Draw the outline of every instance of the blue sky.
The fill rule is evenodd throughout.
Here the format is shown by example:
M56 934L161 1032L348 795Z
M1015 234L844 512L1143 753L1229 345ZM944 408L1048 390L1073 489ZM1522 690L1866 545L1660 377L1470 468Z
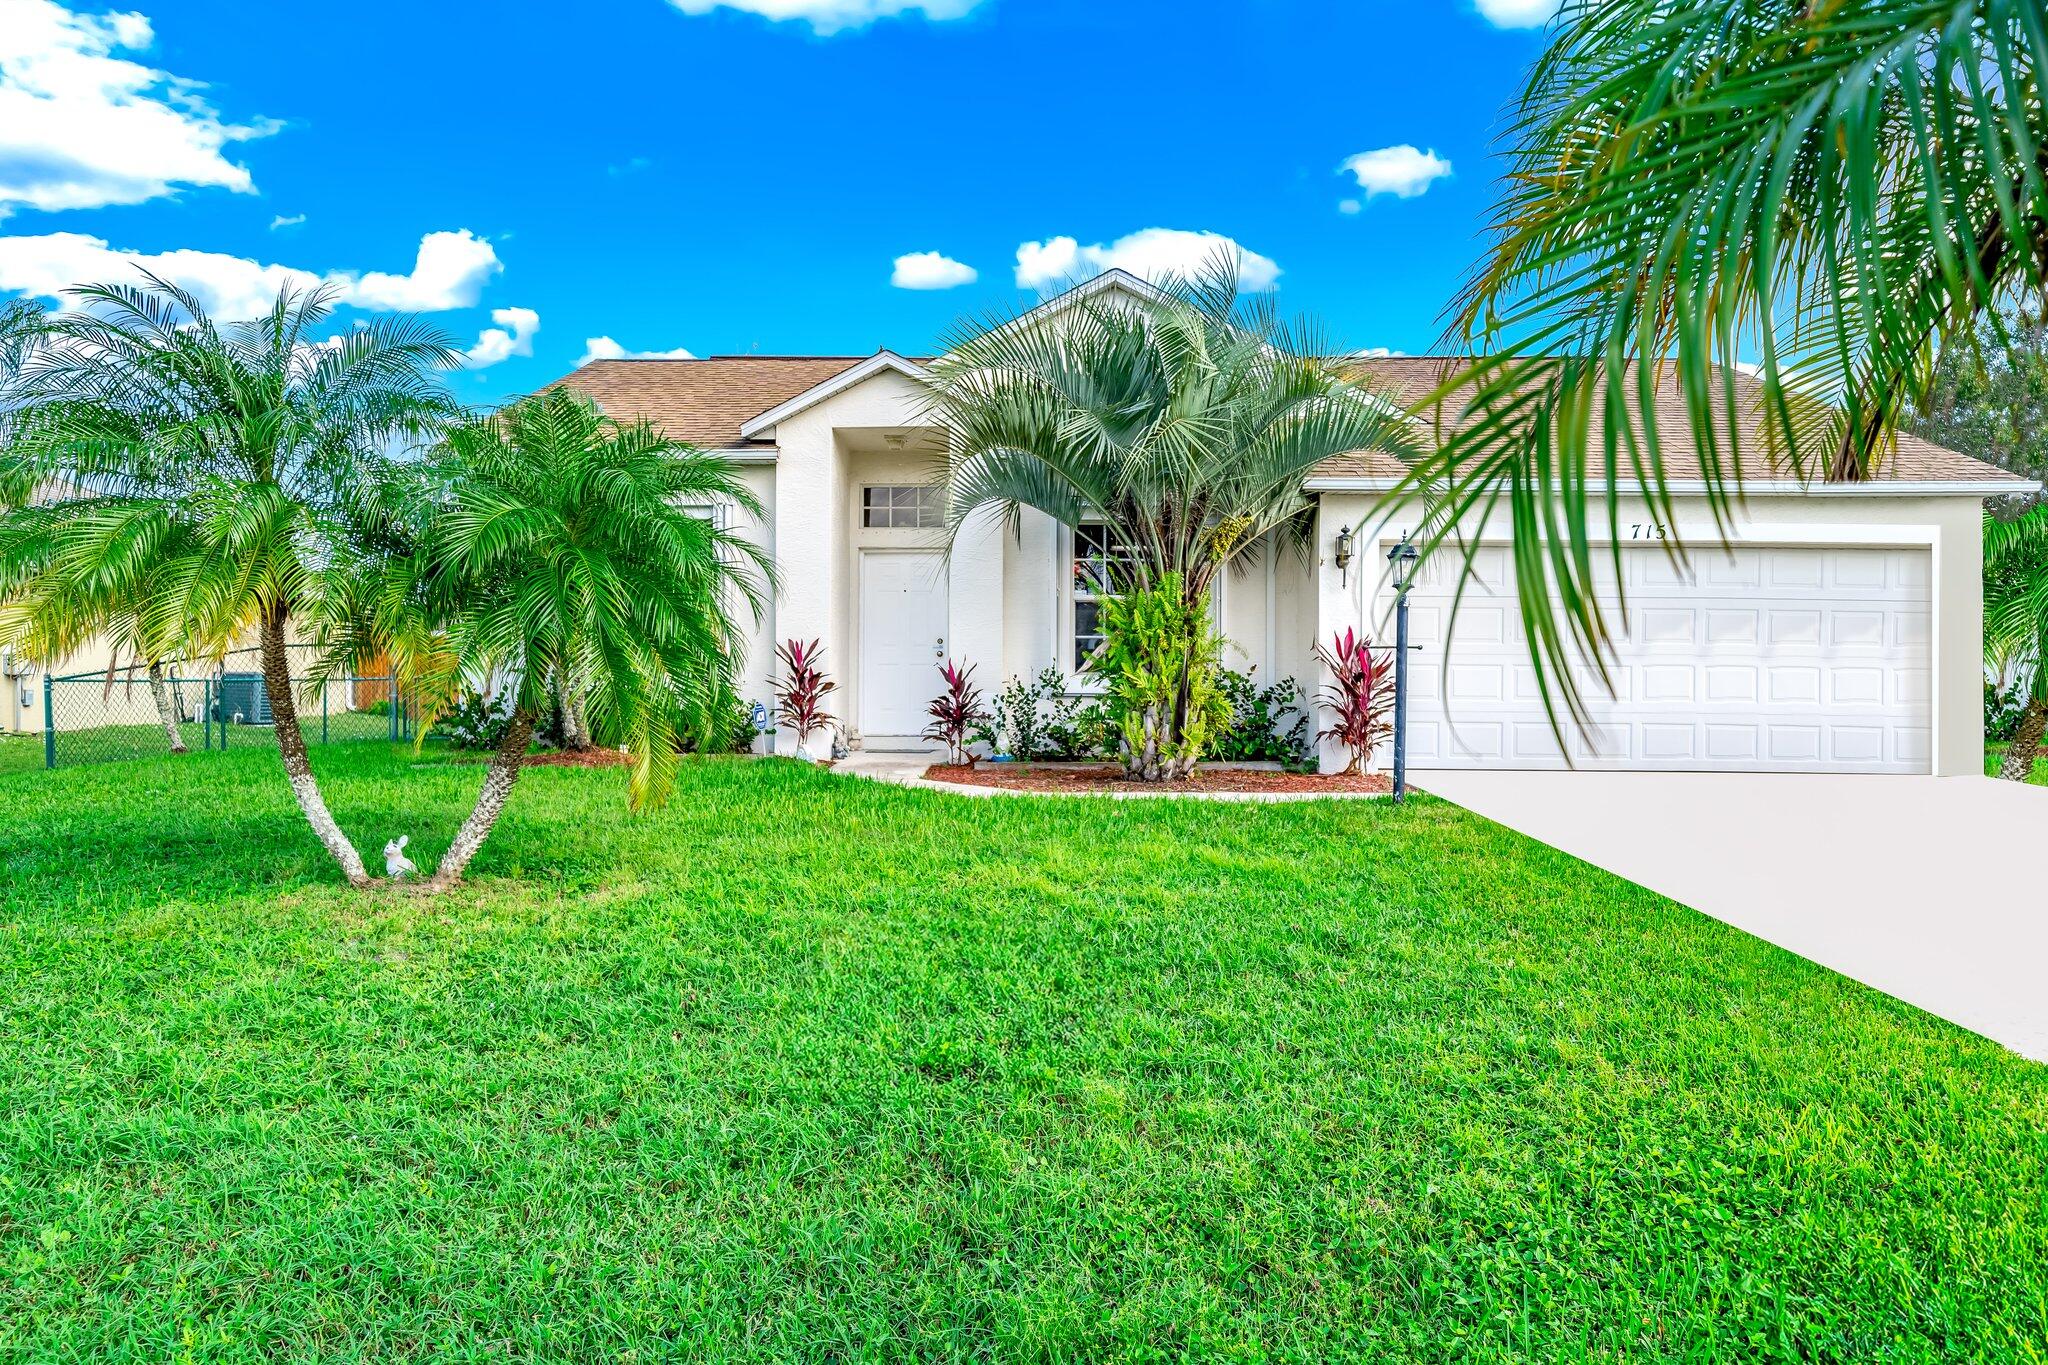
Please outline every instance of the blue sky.
M363 0L346 9L141 0L139 13L50 0L0 0L0 295L42 292L146 258L231 312L289 279L334 278L345 291L340 326L372 310L419 309L475 354L457 388L474 401L527 390L600 352L916 353L963 315L1029 304L1045 280L1113 264L1156 269L1204 250L1199 234L1224 235L1249 252L1250 283L1275 285L1285 308L1317 315L1347 347L1425 351L1476 248L1491 196L1498 119L1539 47L1547 0L926 0L591 0L572 6Z

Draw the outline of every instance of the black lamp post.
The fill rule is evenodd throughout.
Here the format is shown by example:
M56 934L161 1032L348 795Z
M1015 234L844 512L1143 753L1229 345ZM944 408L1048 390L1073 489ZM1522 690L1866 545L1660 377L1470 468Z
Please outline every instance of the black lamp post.
M1405 800L1406 780L1407 656L1409 648L1407 592L1419 554L1415 546L1405 539L1389 550L1392 581L1396 594L1396 665L1393 772L1393 800L1399 804Z

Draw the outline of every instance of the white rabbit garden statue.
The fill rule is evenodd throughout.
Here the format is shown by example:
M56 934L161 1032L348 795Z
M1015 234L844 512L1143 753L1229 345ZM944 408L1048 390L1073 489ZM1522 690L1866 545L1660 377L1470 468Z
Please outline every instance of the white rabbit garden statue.
M409 842L409 835L401 835L396 840L387 842L384 849L385 863L387 876L394 880L403 879L417 871L415 864L406 856L404 851Z

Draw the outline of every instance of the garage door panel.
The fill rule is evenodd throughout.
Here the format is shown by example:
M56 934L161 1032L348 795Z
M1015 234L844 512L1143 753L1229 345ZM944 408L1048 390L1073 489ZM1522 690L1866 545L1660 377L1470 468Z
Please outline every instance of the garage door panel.
M1441 650L1456 573L1439 573L1431 587L1420 578L1412 600L1411 632L1419 648L1411 675L1410 758L1418 766L1559 767L1567 752L1582 766L1718 770L1927 771L1931 757L1930 577L1926 552L1858 547L1740 547L1731 554L1704 553L1681 573L1656 546L1624 551L1623 574L1631 586L1627 629L1620 641L1611 697L1592 670L1573 668L1596 727L1591 735L1568 733L1562 749L1548 719L1521 629L1504 547L1486 546L1479 561L1497 575L1480 590L1469 590L1446 657Z

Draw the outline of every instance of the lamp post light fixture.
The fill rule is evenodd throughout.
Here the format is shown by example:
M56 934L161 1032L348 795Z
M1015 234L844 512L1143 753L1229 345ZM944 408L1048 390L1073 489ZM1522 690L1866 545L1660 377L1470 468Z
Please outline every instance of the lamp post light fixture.
M1406 779L1407 659L1409 648L1408 590L1419 554L1413 543L1405 538L1389 551L1392 583L1396 593L1396 653L1393 782L1392 798L1397 804L1405 801Z
M1354 535L1352 527L1346 526L1339 529L1335 537L1333 560L1340 570L1340 582L1348 587L1348 567L1352 560Z

